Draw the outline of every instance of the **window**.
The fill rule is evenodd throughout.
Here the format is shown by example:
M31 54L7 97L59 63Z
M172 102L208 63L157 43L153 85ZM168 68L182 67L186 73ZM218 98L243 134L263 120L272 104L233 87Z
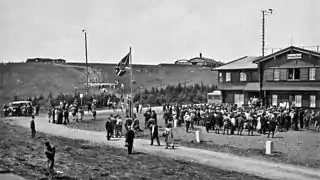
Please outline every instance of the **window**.
M302 97L301 95L295 95L295 107L301 107Z
M244 94L234 94L234 104L237 104L238 107L241 107L244 103Z
M310 95L310 106L311 108L315 108L316 106L316 96L314 95Z
M277 100L278 96L276 95L272 95L272 106L277 106L278 98Z
M231 74L232 73L228 72L226 74L226 82L230 82L231 80Z
M242 72L240 72L240 81L247 81L247 77L246 73Z
M219 74L219 82L223 82L223 78L222 73L221 71Z
M279 81L280 79L280 73L279 69L274 69L274 81Z
M309 80L315 80L316 74L316 68L309 68Z
M289 68L288 71L288 80L299 80L300 78L300 69L298 68Z

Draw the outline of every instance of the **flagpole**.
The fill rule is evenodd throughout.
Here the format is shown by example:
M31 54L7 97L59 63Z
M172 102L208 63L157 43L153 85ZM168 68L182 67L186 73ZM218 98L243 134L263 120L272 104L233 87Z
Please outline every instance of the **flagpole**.
M133 82L132 84L133 79L133 75L132 62L132 56L131 45L129 50L130 56L130 70L131 68L130 73L130 111L129 115L130 113L130 118L132 118L133 108L133 103L132 105L133 101Z

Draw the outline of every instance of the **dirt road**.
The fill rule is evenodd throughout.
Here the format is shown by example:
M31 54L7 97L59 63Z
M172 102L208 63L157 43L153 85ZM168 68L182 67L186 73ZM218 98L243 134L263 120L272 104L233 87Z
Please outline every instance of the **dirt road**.
M291 165L267 162L260 160L259 161L244 157L240 157L228 154L209 151L205 150L182 147L178 147L174 150L166 150L162 147L150 146L148 140L136 139L134 143L134 147L135 151L140 151L155 155L169 157L177 159L195 162L233 171L243 172L271 179L310 180L320 180L320 173L319 169L314 169ZM93 142L94 143L103 143L115 147L124 148L124 139L118 139L110 141L106 141L105 133L101 132L90 131L74 129L71 129L62 125L51 124L44 118L37 118L36 125L37 131L75 139L81 139ZM14 118L13 124L14 123L22 126L29 127L29 118Z

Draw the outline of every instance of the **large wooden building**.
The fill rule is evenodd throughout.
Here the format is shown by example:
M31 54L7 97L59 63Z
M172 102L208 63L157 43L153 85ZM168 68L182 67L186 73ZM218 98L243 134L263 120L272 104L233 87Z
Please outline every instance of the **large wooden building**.
M218 71L218 87L222 92L223 99L223 103L236 104L240 106L247 103L251 97L259 97L259 91L260 93L259 84L259 79L258 68L257 64L252 62L258 57L246 56L239 59L230 62L222 66L214 69Z
M287 104L291 106L309 108L320 108L320 52L313 51L293 46L291 46L263 57L244 57L230 62L223 66L216 68L219 77L218 86L222 93L224 103L238 104L239 105L247 104L249 99L254 96L262 98L264 105L270 105L277 106L281 104Z
M259 65L261 81L261 86L265 104L270 105L278 105L285 102L296 107L303 107L320 108L320 53L301 48L292 46L255 60L254 63Z

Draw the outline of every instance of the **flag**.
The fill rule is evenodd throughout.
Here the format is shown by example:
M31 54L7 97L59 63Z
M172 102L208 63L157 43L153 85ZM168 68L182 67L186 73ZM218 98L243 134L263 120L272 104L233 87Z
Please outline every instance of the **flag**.
M126 69L128 69L129 68L130 52L122 59L121 60L118 64L115 69L116 69L116 73L118 76L122 76L126 73Z

